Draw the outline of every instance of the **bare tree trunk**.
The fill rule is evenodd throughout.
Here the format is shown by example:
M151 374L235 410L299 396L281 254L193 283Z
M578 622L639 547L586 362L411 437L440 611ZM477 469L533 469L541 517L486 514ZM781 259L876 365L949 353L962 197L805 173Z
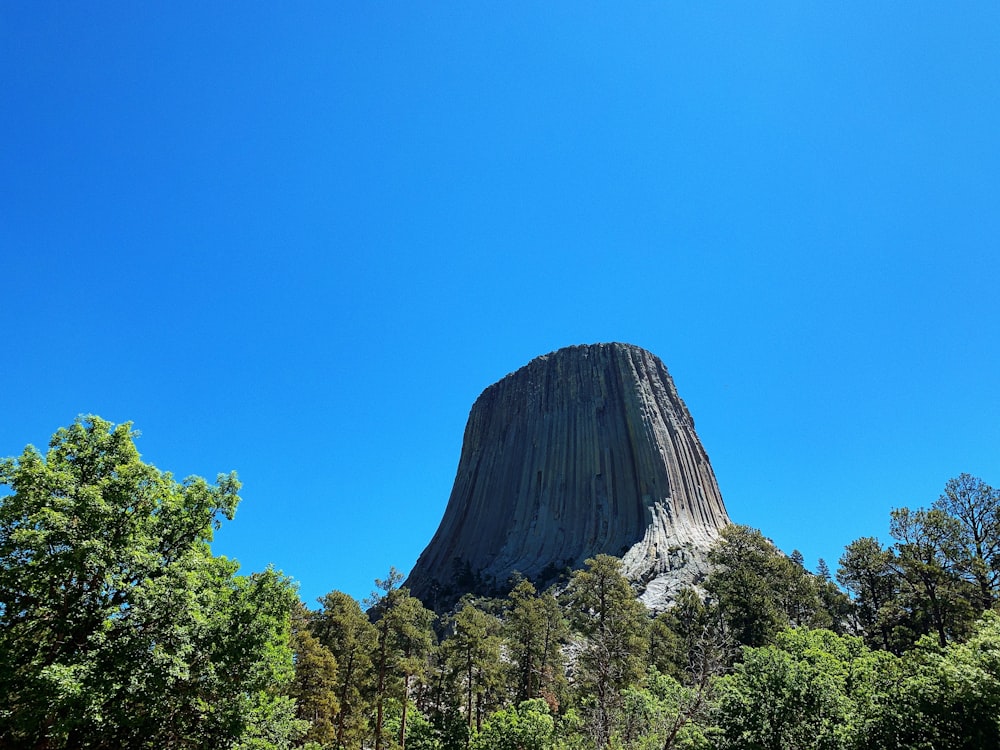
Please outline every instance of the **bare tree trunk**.
M410 676L407 672L404 677L404 686L402 707L400 733L400 737L399 742L401 750L405 750L405 742L406 726L407 712L409 697L409 692Z

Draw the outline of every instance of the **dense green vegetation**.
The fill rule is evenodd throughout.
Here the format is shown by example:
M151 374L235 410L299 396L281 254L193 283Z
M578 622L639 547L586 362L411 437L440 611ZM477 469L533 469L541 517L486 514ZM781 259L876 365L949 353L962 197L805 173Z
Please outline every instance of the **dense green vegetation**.
M677 748L731 749L1000 748L1000 492L968 474L951 480L931 508L892 511L889 546L865 537L846 547L833 581L825 563L815 574L804 570L801 554L783 555L755 528L727 527L710 555L715 568L700 590L683 590L669 610L651 618L639 604L615 557L597 556L558 585L541 593L527 580L512 581L506 598L462 600L454 613L439 619L402 586L393 568L364 605L340 592L330 592L312 610L299 601L289 580L273 571L237 576L235 563L211 554L208 543L222 518L231 518L239 500L236 476L179 481L140 460L130 427L87 417L56 433L45 456L31 447L0 466L0 578L0 748L327 748L393 750L643 750Z

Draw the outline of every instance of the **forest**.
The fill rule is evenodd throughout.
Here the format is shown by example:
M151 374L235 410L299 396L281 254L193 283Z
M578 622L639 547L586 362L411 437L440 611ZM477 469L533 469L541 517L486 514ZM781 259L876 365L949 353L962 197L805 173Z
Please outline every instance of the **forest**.
M87 416L56 432L44 454L30 446L0 467L0 748L151 748L401 750L724 750L1000 748L1000 492L979 478L960 473L924 508L892 510L889 545L867 536L847 545L833 572L822 560L816 571L805 570L800 553L783 554L758 529L734 524L724 529L709 555L713 570L697 589L682 590L668 610L653 616L642 606L616 558L599 554L544 591L515 576L501 598L464 598L452 613L439 617L409 593L392 567L364 603L336 590L303 604L290 577L273 569L242 575L234 562L211 553L212 533L235 514L241 485L235 474L179 480L140 460L131 426Z

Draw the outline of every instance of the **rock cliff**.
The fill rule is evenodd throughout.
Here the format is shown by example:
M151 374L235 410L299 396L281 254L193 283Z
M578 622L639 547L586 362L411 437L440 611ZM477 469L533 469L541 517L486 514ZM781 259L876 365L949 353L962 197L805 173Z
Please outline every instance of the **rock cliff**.
M649 352L631 345L615 343L568 347L538 358L484 390L471 409L453 489L441 525L414 567L406 585L429 606L446 610L462 593L499 593L515 570L543 585L565 570L581 567L586 558L603 552L623 558L626 574L639 585L643 600L652 610L663 608L678 587L699 581L706 573L705 552L729 520L708 457L695 432L692 419L663 363Z

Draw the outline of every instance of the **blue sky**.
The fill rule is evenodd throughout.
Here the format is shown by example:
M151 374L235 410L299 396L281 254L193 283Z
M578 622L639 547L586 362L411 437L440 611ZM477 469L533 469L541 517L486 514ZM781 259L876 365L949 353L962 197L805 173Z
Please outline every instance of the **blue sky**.
M9 2L0 7L0 245L5 362L0 371L0 455L14 455L85 412L136 423L145 459L180 476L238 470L245 501L213 545L252 572L272 563L298 580L306 602L334 588L363 598L391 564L407 572L436 528L448 499L468 410L481 390L536 356L570 344L626 340L662 357L695 419L733 520L759 527L782 547L834 566L846 543L866 534L886 539L890 508L931 504L949 478L965 471L1000 484L1000 7L995 3L394 3L88 4Z

